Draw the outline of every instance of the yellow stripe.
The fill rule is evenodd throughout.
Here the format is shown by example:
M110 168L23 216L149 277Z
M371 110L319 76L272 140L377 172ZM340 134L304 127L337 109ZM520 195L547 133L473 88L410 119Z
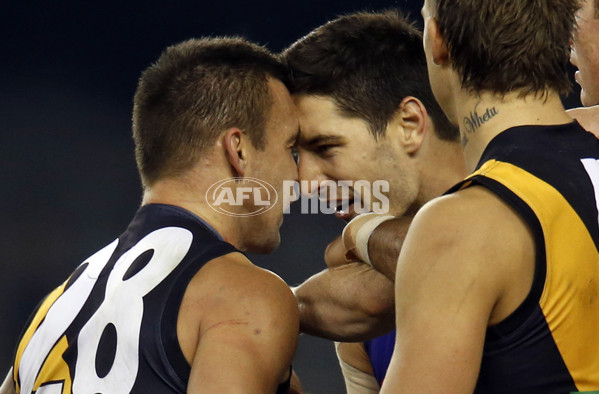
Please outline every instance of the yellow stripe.
M557 190L547 183L522 169L511 164L493 160L484 164L477 173L496 180L510 189L534 211L542 227L545 240L547 271L543 292L539 302L556 344L579 391L599 388L599 358L597 354L599 346L599 255L593 240L583 222L568 202Z
M17 388L17 392L20 393L20 388L18 384L18 372L21 358L25 349L35 332L46 315L49 309L52 305L64 291L67 282L64 283L49 294L38 309L33 319L19 343L16 354L15 359L13 373L13 377Z
M52 350L48 356L38 376L34 385L34 390L37 391L42 384L53 381L63 381L63 394L70 393L71 391L71 381L69 367L62 357L63 354L68 347L68 342L66 336L63 336L57 344Z

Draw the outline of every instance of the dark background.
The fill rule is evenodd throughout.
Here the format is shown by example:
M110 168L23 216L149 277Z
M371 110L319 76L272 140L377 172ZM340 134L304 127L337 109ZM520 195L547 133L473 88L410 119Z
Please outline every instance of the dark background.
M0 205L0 374L8 370L17 338L31 311L44 295L63 281L74 268L93 252L112 241L127 225L140 203L141 191L134 160L130 128L132 98L140 72L159 56L166 46L192 37L226 35L240 35L278 51L316 27L342 13L398 7L408 11L417 19L421 2L414 0L379 0L236 1L230 0L212 1L67 1L50 2L4 1L0 10ZM293 208L282 228L283 245L269 256L253 256L256 263L276 272L293 286L323 268L322 254L329 240L339 233L342 224L329 215L300 215ZM345 392L332 343L302 335L294 365L306 392L322 394ZM575 93L566 106L578 106Z

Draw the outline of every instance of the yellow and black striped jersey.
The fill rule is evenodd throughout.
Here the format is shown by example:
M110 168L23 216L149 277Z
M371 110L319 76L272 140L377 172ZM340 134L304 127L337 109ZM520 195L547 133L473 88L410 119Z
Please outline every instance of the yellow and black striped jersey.
M599 390L599 140L575 123L565 125L549 126L523 126L506 130L493 139L483 154L476 171L448 192L475 185L483 186L495 193L517 211L530 227L535 237L536 263L533 284L525 301L506 320L488 328L476 393L566 393Z

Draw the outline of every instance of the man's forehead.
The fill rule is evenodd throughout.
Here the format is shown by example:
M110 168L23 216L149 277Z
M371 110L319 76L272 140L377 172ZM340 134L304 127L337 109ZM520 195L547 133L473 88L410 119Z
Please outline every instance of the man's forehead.
M312 119L319 114L327 114L341 112L340 108L337 102L333 97L324 95L317 95L302 93L298 94L294 94L291 96L298 110L301 114L306 116L310 114Z
M298 112L300 128L300 140L305 143L320 140L338 138L341 134L338 126L339 118L339 109L335 102L329 97L300 94L292 96Z

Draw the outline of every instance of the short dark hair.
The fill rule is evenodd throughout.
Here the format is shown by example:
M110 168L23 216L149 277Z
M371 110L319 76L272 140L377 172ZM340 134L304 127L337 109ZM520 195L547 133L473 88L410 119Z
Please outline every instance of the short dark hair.
M435 130L440 139L456 141L459 137L458 129L450 124L437 102L430 87L420 31L397 10L390 10L380 13L361 12L342 16L318 28L293 44L281 54L289 70L289 89L292 94L324 95L332 97L346 115L367 120L371 132L375 138L384 135L388 123L406 96L414 96L423 102L435 126Z
M156 61L142 73L134 98L133 121L133 136L136 149L136 160L144 185L149 186L162 177L176 175L189 168L206 148L211 145L222 132L231 127L237 127L243 130L257 148L264 149L263 133L267 116L273 101L268 85L268 76L285 82L286 70L278 58L262 47L238 37L193 39L168 47Z
M570 50L569 42L575 27L575 14L580 5L578 0L450 0L431 0L434 5L433 9L440 31L447 45L454 69L460 74L464 88L474 91L488 91L502 94L519 90L522 95L544 93L550 90L563 94L570 93L571 83L568 76L568 69Z

